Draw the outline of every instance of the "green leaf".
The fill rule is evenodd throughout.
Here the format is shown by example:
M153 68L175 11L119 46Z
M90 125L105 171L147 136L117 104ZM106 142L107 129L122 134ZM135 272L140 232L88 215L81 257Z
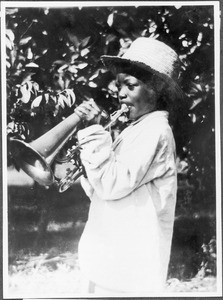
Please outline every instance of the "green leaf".
M68 96L69 101L67 103L70 108L75 102L76 100L76 97L72 89L67 89L65 90Z
M90 51L88 48L84 48L86 49L81 50L81 56L83 57L87 55Z
M72 65L68 67L68 71L74 74L76 74L78 71L75 65Z
M107 24L111 27L113 25L114 17L114 13L112 13L108 16L107 20Z
M12 41L7 37L6 38L6 47L10 50L12 50L14 45Z
M94 82L92 81L90 81L88 85L92 88L97 88L98 85Z
M50 97L49 93L45 93L44 96L47 104L49 101Z
M87 81L85 77L83 76L82 76L78 78L77 77L76 82L81 82L86 83Z
M68 31L68 36L71 42L77 47L78 47L80 43L78 37L75 35L69 32Z
M116 35L112 34L108 34L106 37L106 44L110 44L108 43L115 41L113 40L117 39Z
M27 87L27 91L28 90L31 92L33 86L31 81L27 81L26 83Z
M25 65L26 67L35 68L40 68L38 67L40 66L35 63L31 62Z
M58 99L58 103L64 110L65 106L64 104L67 103L68 100L67 99L63 94L59 94Z
M67 64L67 62L63 60L57 60L53 62L52 65L63 65Z
M13 121L7 124L7 134L11 132L14 132L15 128L15 122Z
M69 107L70 107L75 103L76 97L73 91L74 90L68 89L66 89L62 91L58 96L58 103L63 109L65 108L65 104Z
M19 45L22 46L28 43L32 38L30 35L29 37L23 38L19 41Z
M77 66L77 68L82 70L83 69L89 64L87 63L82 62L84 63L79 63Z
M8 29L6 29L6 34L8 38L9 38L11 42L14 42L15 36L12 30Z
M58 73L63 73L66 68L68 68L68 64L66 64L62 65L58 70Z
M81 43L80 46L80 48L83 48L87 46L91 37L92 36L87 36L89 37L84 38Z
M36 82L32 82L32 88L31 92L33 92L34 94L38 94L37 93L39 90L39 84Z
M98 69L98 71L97 69L89 79L89 81L91 81L98 77L100 73L100 69Z
M24 103L28 103L30 99L31 95L31 90L32 86L30 89L30 85L27 83L23 84L20 88L20 91L22 95L23 96L19 99Z
M71 63L74 63L77 58L79 57L79 53L74 53L76 54L72 54L71 59Z
M190 110L194 109L202 100L202 98L197 98L199 99L194 100L190 108Z
M39 107L40 104L43 98L43 96L41 95L37 97L33 100L33 101L31 105L31 109L38 107Z

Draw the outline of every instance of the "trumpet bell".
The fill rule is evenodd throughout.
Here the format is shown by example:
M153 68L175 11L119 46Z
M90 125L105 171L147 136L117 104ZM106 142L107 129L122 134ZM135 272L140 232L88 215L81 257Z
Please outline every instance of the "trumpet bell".
M21 168L27 174L41 185L47 186L51 185L57 181L57 180L51 168L51 165L60 151L64 145L68 140L77 130L77 125L80 123L81 119L75 112L65 119L50 130L29 144L23 141L16 139L12 139L10 144L11 148L10 150L12 155L17 163ZM81 167L78 164L77 169L73 170L72 174L68 174L67 178L61 180L59 185L60 189L60 193L68 189L72 184L76 180L82 175L84 174L83 170L77 170ZM120 110L113 114L111 121L103 128L108 129L120 116L120 115L128 110L128 108L124 103ZM75 150L79 149L78 145Z
M36 150L29 145L29 144L17 139L13 139L15 140L11 140L10 147L11 145L11 152L14 158L22 170L26 173L32 178L40 184L45 186L53 184L55 179L52 171L50 165L47 163L45 158Z

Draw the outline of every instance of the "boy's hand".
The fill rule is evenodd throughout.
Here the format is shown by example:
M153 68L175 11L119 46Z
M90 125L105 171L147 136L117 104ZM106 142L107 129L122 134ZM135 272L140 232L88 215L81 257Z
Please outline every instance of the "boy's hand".
M101 115L101 111L99 107L96 104L93 99L88 101L83 101L83 103L78 106L74 111L82 120L85 120L89 122L89 126L91 124L96 124L100 123Z

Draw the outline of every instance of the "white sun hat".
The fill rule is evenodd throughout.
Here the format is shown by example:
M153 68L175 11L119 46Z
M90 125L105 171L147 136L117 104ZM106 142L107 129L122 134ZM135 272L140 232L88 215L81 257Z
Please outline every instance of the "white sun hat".
M139 68L156 75L160 77L169 84L169 86L174 93L178 96L182 97L182 91L179 85L179 73L181 64L178 56L176 52L170 47L164 43L160 41L153 38L144 37L140 37L135 40L122 56L111 56L105 55L101 56L101 60L106 67L115 73L116 68L129 65Z

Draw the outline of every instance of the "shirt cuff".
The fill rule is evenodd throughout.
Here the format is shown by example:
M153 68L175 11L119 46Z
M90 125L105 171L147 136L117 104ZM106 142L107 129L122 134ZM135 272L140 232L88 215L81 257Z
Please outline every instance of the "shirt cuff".
M78 131L77 136L77 137L79 141L86 137L95 133L99 131L104 130L103 126L98 124L94 124L96 125L92 125L88 127Z

